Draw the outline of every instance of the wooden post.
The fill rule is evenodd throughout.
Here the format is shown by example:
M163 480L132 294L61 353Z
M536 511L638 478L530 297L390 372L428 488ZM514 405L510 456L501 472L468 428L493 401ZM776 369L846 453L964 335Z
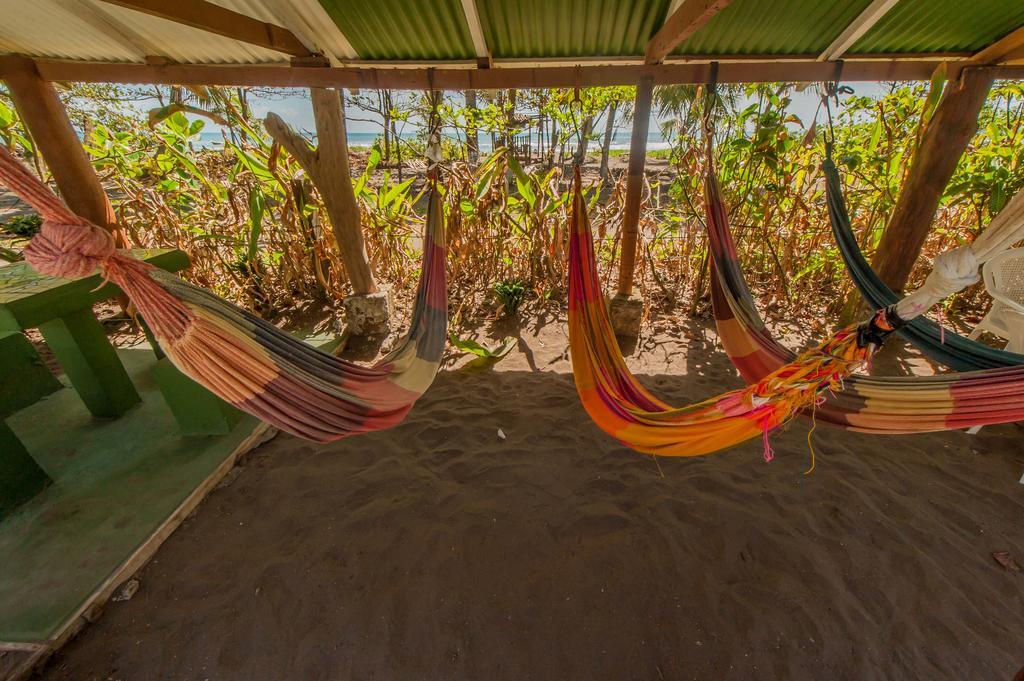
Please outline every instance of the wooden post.
M475 117L477 114L477 94L475 90L466 90L464 94L466 107L471 117L466 129L467 141L468 161L472 164L476 164L479 157L479 134Z
M959 81L950 81L924 132L889 222L884 231L872 264L883 281L894 291L902 290L926 240L943 193L963 153L977 129L977 120L994 78L991 70L983 68L965 68Z
M603 182L610 182L611 176L609 169L609 162L610 144L612 143L618 104L616 101L612 101L609 106L607 117L603 143L601 153L601 157L599 173Z
M63 199L74 212L111 231L117 229L113 209L53 86L42 78L32 60L11 57L8 62L5 80L16 108L52 174Z
M368 262L361 226L361 222L350 173L342 96L336 89L310 88L318 145L316 149L311 148L305 138L295 132L273 113L266 115L265 124L271 136L295 158L311 178L323 199L337 244L355 295L376 293L378 289Z
M638 81L634 110L634 115L627 175L627 180L621 241L621 251L617 290L617 295L629 296L632 290L638 245L638 230L649 124L653 90L653 78L646 74Z

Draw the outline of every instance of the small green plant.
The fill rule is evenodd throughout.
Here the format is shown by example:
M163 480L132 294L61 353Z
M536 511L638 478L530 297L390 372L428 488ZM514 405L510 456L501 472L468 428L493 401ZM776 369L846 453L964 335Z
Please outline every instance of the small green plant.
M505 279L496 283L494 287L494 292L501 307L500 311L507 315L512 315L516 313L521 306L525 299L526 291L522 282L516 279Z
M39 232L42 220L38 214L31 214L27 215L20 215L12 218L0 226L3 231L12 235L25 238L30 238L34 236Z

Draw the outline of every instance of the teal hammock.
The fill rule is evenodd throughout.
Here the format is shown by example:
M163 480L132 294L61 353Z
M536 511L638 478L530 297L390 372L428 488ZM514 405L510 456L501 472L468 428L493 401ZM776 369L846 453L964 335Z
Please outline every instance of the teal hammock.
M843 194L839 172L828 149L823 166L826 182L827 201L832 230L847 269L860 294L871 309L883 309L899 301L901 296L890 289L880 278L863 255L852 229ZM964 371L1024 365L1024 355L993 348L948 330L944 332L936 322L921 316L900 329L898 333L932 359L954 370Z

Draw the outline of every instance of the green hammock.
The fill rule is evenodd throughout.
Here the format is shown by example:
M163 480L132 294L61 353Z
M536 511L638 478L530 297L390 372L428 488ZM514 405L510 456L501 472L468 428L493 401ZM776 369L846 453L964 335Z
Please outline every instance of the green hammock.
M957 371L966 371L1013 366L1024 364L1024 355L993 348L950 331L944 332L936 322L922 316L914 319L897 332L929 357ZM842 190L840 175L828 149L823 167L826 178L826 194L832 230L847 269L859 292L872 309L882 309L895 303L902 298L883 282L863 255L852 229Z

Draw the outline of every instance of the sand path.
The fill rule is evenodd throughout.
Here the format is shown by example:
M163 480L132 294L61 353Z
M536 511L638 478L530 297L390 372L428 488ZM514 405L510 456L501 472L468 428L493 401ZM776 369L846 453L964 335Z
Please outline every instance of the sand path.
M576 401L562 322L523 331L521 346L492 371L445 371L401 427L321 447L282 436L248 456L230 485L214 492L140 574L141 588L130 602L110 604L103 618L49 663L46 680L465 679L655 679L1009 679L1024 663L1024 574L1007 571L992 559L993 551L1008 551L1024 564L1024 437L1017 426L988 427L974 437L960 432L911 437L872 437L819 427L816 432L817 471L807 477L806 423L775 437L776 461L764 464L759 441L703 459L654 461L617 445L594 427ZM630 363L652 389L669 400L681 404L740 384L709 330L691 327L642 342Z

